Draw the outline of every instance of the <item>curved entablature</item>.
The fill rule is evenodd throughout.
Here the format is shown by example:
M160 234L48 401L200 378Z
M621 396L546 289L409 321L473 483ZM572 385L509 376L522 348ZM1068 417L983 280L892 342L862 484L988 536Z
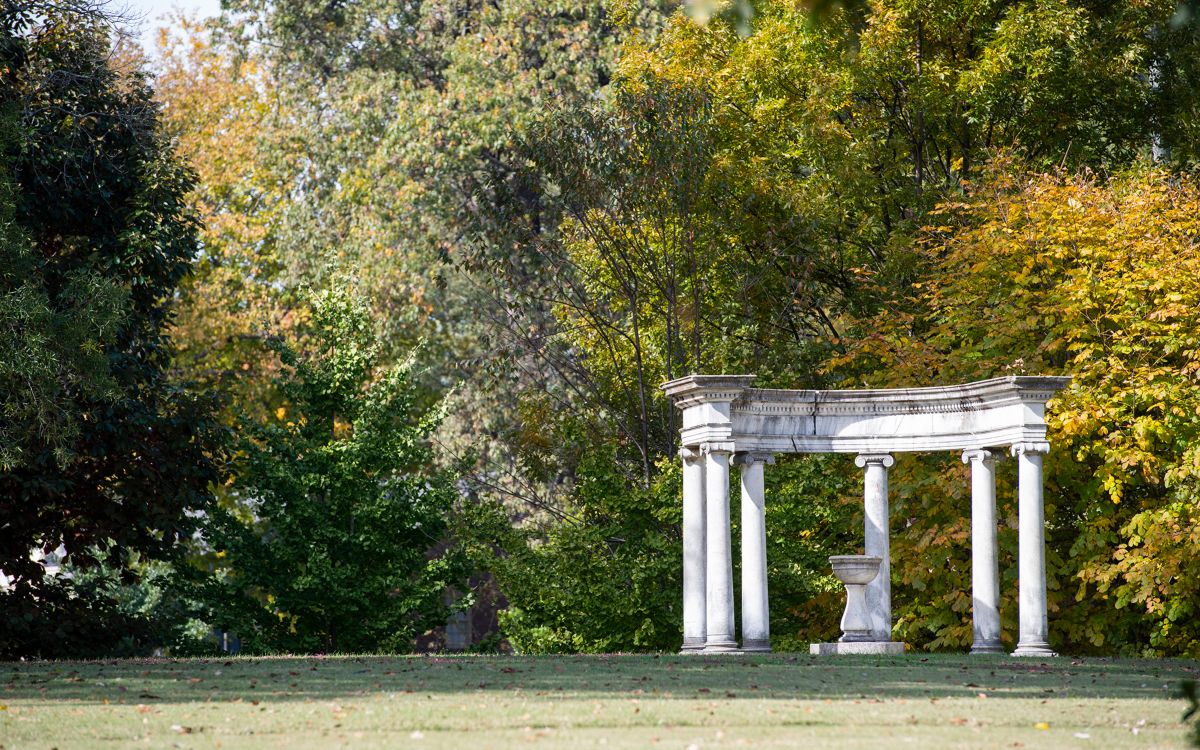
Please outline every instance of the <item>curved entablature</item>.
M736 452L795 453L826 452L868 453L967 450L1046 441L1045 402L1071 381L1069 377L1035 376L1011 376L952 386L897 389L829 390L782 390L752 388L753 376L695 376L670 381L661 387L682 412L681 440L684 447L712 443L732 443Z

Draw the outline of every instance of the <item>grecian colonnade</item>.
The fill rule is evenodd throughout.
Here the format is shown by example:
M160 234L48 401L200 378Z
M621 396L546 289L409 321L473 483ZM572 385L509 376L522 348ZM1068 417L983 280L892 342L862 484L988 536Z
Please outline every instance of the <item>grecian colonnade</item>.
M881 557L880 573L866 588L874 641L891 641L888 476L895 452L956 451L972 468L972 584L974 653L1000 653L999 582L996 537L995 461L1007 451L1018 460L1019 568L1019 640L1014 656L1049 656L1045 563L1042 457L1049 451L1044 414L1046 401L1069 382L1069 377L1013 376L947 387L874 390L780 390L752 388L753 376L693 375L668 382L662 387L682 413L684 606L683 651L770 651L764 509L764 469L778 453L840 452L857 454L854 462L864 470L865 555ZM731 465L739 468L741 489L741 582L742 648L735 639L729 493Z

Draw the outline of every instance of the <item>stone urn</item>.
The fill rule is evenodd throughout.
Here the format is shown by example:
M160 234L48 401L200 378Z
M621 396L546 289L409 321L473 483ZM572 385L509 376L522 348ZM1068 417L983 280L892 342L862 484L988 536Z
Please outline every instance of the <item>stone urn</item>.
M878 574L882 561L880 557L856 555L843 555L829 558L835 576L845 585L847 592L846 608L841 620L842 635L838 642L863 642L872 640L871 623L866 601L866 587Z

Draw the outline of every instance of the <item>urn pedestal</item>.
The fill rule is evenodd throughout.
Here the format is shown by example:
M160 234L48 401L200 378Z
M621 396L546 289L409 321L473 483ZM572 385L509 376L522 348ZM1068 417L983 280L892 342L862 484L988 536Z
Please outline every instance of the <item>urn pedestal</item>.
M878 574L882 558L871 556L846 555L829 557L834 575L845 585L847 594L846 607L841 620L842 635L838 640L842 643L871 641L871 618L867 608L866 587Z
M882 559L876 556L846 555L829 557L835 576L845 585L847 593L846 607L841 620L842 635L838 642L811 644L810 653L816 655L858 654L900 654L904 652L904 643L874 640L872 633L872 617L867 605L866 588L878 575Z

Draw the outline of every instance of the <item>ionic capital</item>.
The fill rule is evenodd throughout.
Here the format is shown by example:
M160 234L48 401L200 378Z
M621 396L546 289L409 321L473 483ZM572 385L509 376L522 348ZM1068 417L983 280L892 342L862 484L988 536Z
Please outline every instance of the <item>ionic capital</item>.
M734 443L730 442L713 442L711 443L704 443L700 445L701 452L705 455L724 455L728 456L734 453L735 447Z
M682 446L679 451L679 456L682 461L686 463L692 463L703 459L703 455L698 446Z
M967 464L975 461L986 462L995 462L999 457L995 452L984 449L975 449L973 450L967 450L962 453L962 463Z
M855 459L855 464L862 469L869 465L880 465L885 468L889 468L894 465L894 459L892 455L888 454L859 454Z
M1044 455L1048 453L1050 449L1049 442L1039 441L1037 442L1025 442L1013 444L1010 449L1012 456L1019 456L1027 453L1040 454Z
M768 453L762 453L743 452L733 455L732 464L739 466L749 466L756 463L771 465L775 465L775 455Z

